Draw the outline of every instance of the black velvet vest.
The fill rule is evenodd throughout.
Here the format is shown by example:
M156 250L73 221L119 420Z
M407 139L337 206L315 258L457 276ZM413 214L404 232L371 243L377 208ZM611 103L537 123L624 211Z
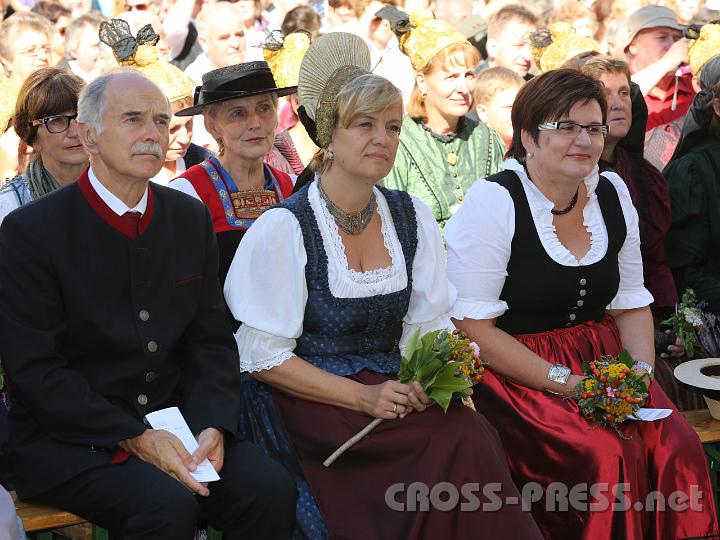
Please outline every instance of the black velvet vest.
M544 249L533 221L529 204L520 179L513 171L505 171L486 178L505 187L513 199L515 210L515 232L511 246L511 255L507 268L508 275L499 298L507 303L509 308L497 321L497 326L511 334L535 333L572 326L591 320L599 321L603 317L607 306L617 294L620 280L618 261L618 254L624 243L627 232L624 217L618 195L610 180L600 175L596 193L608 235L608 249L602 259L593 264L585 266L564 266L554 261Z

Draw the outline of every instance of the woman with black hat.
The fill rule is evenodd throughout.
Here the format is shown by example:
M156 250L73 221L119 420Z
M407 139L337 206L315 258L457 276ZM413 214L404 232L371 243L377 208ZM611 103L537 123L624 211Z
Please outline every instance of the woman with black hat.
M295 88L278 88L266 61L258 61L235 65L211 71L202 77L203 85L196 89L193 107L177 111L176 116L204 115L206 128L216 140L220 149L218 155L188 169L168 185L203 201L211 212L219 246L221 283L224 282L230 263L238 245L246 231L266 209L282 201L292 193L294 178L263 162L264 157L272 147L277 123L277 109L278 97L295 92Z

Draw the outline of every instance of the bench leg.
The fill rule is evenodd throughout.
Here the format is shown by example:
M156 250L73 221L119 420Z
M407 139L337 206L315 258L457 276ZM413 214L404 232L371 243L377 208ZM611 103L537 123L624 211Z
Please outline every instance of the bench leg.
M222 540L222 532L215 529L212 526L208 525L207 534L207 540Z
M93 524L92 527L92 540L109 540L109 534L107 530L97 525Z
M702 445L707 457L711 482L711 484L713 493L712 494L716 507L716 511L720 514L720 497L718 493L718 475L720 475L720 451L716 443L706 443Z

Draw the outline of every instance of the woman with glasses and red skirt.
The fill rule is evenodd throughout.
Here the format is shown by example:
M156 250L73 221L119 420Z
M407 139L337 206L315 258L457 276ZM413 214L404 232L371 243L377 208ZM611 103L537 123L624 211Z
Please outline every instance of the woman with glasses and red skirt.
M637 213L623 179L611 172L597 173L607 131L605 90L601 82L574 70L558 69L536 76L521 89L511 110L514 135L502 172L474 183L461 207L445 226L449 278L459 293L451 313L455 325L477 343L488 366L483 382L476 387L472 400L500 434L514 480L522 491L535 488L532 515L546 538L657 540L718 534L718 525L707 465L699 438L653 379L654 347L653 324L649 306L654 299L644 286ZM620 354L624 349L635 359L634 371L643 377L650 391L645 407L672 409L670 416L653 422L627 421L619 426L622 437L610 429L591 424L581 415L574 390L583 379L582 363Z

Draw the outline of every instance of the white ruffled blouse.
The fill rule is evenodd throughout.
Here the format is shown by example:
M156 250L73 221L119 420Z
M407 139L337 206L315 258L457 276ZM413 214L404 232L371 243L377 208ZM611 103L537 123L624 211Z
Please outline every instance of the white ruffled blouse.
M509 307L500 297L506 278L515 226L515 207L509 192L499 184L479 179L466 194L463 206L451 217L444 230L448 259L448 279L458 292L450 316L459 320L467 317L476 320L492 319L501 316ZM513 170L520 179L529 204L534 224L545 251L558 264L566 266L588 266L604 258L608 248L608 234L595 190L600 180L597 167L584 180L589 200L583 209L584 225L591 235L591 246L587 254L579 260L563 246L556 234L551 210L554 206L528 177L523 166L513 158L502 163L503 170ZM632 203L628 189L623 180L614 172L606 172L602 175L610 180L618 194L627 230L626 239L618 255L620 282L617 294L606 309L627 309L648 306L654 299L644 286L637 213Z
M236 320L242 323L235 337L238 344L241 370L250 372L273 368L293 356L297 338L302 334L305 307L308 293L305 277L306 254L301 228L296 218L289 210L278 208L266 211L245 234L231 264L224 287L225 298ZM361 298L396 292L406 287L408 280L404 257L387 202L376 187L377 211L381 217L384 242L393 262L385 268L362 272L349 269L343 243L334 219L320 199L317 184L313 183L308 190L309 201L316 218L328 258L329 287L332 295L339 298ZM453 329L448 313L455 298L454 288L447 282L444 253L438 227L429 208L417 198L412 197L418 225L418 244L412 268L413 276L409 307L403 322L401 349L418 328L423 333L441 328Z

